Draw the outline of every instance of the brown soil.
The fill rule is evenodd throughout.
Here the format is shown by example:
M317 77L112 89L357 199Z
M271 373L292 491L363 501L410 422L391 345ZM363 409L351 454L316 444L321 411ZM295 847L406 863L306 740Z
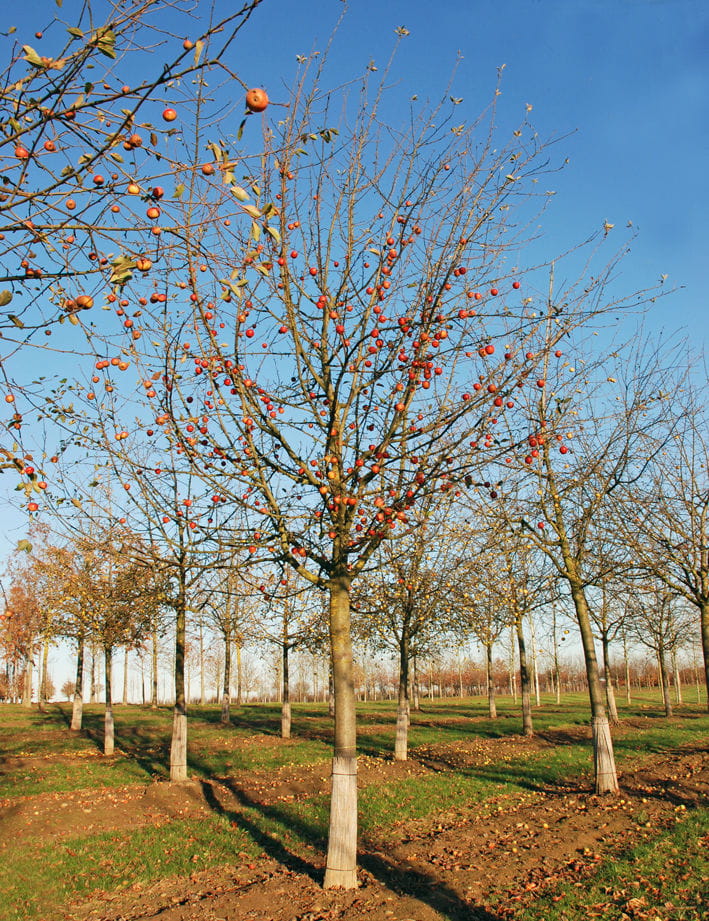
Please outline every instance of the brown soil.
M707 804L709 796L709 754L706 745L698 745L642 759L622 777L620 797L596 797L580 784L499 797L420 820L396 823L373 839L360 841L360 888L351 892L324 891L320 886L325 855L313 850L311 860L282 850L277 860L265 853L259 859L146 886L139 885L74 906L66 916L77 921L333 921L497 921L513 917L516 908L562 878L578 880L617 848L651 837L658 828L669 824L684 810ZM3 841L21 842L26 836L51 838L165 822L173 817L200 816L212 810L235 813L243 804L268 805L327 790L326 765L320 764L267 774L238 775L213 782L192 782L182 785L156 784L68 794L52 794L24 799L3 810L0 825ZM360 786L409 774L482 766L491 759L511 758L573 740L558 734L525 739L476 740L416 749L406 764L365 757L360 760Z

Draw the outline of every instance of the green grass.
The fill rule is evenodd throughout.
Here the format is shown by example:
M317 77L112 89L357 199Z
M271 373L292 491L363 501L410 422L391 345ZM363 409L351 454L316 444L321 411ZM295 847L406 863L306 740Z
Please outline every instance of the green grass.
M515 916L515 921L585 921L590 917L601 918L605 921L624 921L629 918L646 918L655 921L700 921L709 903L709 811L704 808L684 815L672 828L659 832L653 831L651 839L636 846L612 860L605 861L593 876L577 883L566 883L543 895Z
M235 828L222 816L213 815L197 820L172 821L168 824L124 833L104 833L91 836L75 837L57 844L29 846L15 852L6 847L0 852L0 890L3 894L0 918L4 921L19 921L56 916L71 902L99 891L115 891L137 883L144 884L173 876L185 876L210 866L228 864L233 868L245 858L254 858L260 851L245 831Z
M15 849L11 840L0 844L1 921L59 918L60 908L97 890L115 891L129 885L180 876L210 865L237 864L246 856L265 853L279 860L308 859L326 840L329 801L324 794L316 794L304 799L216 811L201 821L174 820L159 827L62 839L59 844L29 844ZM408 822L444 820L468 804L514 802L572 778L591 777L591 743L577 739L578 727L589 725L586 699L580 695L565 699L560 706L548 698L534 713L536 731L561 733L561 743L515 759L512 748L503 746L474 768L462 768L438 762L439 770L378 783L376 761L371 784L363 785L360 795L360 825L363 840L385 840ZM141 783L166 776L172 713L169 708L115 707L117 751L115 758L101 757L102 707L86 707L85 731L80 735L68 733L68 705L53 705L44 713L0 705L0 797ZM286 742L279 738L279 707L250 705L234 709L231 726L221 726L218 707L191 707L189 725L189 770L194 776L223 778L244 771L274 772L287 765L321 764L323 777L328 773L332 724L324 705L294 705L294 738ZM607 894L643 876L654 880L667 867L670 891L678 907L672 921L688 921L693 915L678 913L698 900L702 881L682 878L680 855L686 850L695 867L706 875L706 858L697 852L697 838L708 833L706 815L690 815L677 827L600 871L583 891L585 910L573 915L581 890L571 884L550 895L545 910L519 917L521 921L587 918L593 905L614 901ZM484 699L425 701L422 713L412 713L411 748L459 741L511 737L521 730L518 708L508 699L499 700L499 719L489 720ZM644 755L670 749L709 733L709 716L697 707L685 706L671 722L663 719L658 697L649 695L620 711L636 725L624 724L613 734L620 770L628 770ZM391 755L395 718L393 701L359 705L359 751L378 757ZM23 770L12 769L16 758L22 759ZM616 883L607 874L620 874Z
M49 761L43 758L32 759L32 763L21 770L0 774L0 799L36 795L40 793L57 793L96 788L115 787L129 784L150 782L151 777L140 764L131 759L119 756L103 760L83 758L75 761Z
M16 758L22 759L22 769L0 770L0 798L147 782L168 778L172 713L170 708L114 707L117 754L111 759L102 758L103 707L95 705L85 707L83 733L69 734L70 705L52 703L44 714L12 705L0 706L0 718L5 731L0 734L0 768ZM323 704L294 704L293 739L280 740L280 711L276 704L234 707L230 726L220 724L218 706L189 708L188 772L198 778L224 777L243 771L273 771L284 767L327 762L331 756L332 722ZM521 730L519 709L509 697L499 699L497 720L488 719L485 699L423 701L423 711L412 713L409 749L470 739L496 739L513 735ZM638 754L681 744L700 731L709 731L707 713L686 705L672 721L663 719L658 695L646 694L629 707L621 705L621 717L642 721L642 728L622 727L614 732L617 760L621 768ZM358 704L358 748L362 754L379 757L391 755L395 724L394 702ZM588 707L585 695L568 695L559 706L550 698L543 698L542 707L534 710L535 730L541 734L588 725ZM569 753L553 755L551 768L537 771L538 756L531 757L522 769L526 784L553 783L574 765L567 763ZM559 745L558 753L572 747L579 752L572 759L581 772L591 763L585 745ZM506 783L511 772L501 763L496 776L497 782Z

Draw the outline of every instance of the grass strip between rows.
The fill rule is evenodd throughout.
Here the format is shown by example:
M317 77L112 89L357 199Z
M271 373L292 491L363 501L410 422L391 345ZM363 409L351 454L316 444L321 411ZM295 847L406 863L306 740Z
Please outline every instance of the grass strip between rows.
M626 921L630 919L650 919L654 921L699 921L705 917L709 900L709 811L702 808L683 814L672 827L653 835L652 840L643 842L616 856L603 862L592 876L577 882L564 882L515 913L515 921L585 921L590 918L600 918L604 921Z

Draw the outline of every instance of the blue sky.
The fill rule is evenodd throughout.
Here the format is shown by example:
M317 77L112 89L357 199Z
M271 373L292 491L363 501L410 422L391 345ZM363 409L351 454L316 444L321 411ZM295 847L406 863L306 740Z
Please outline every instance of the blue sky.
M657 305L650 320L652 327L685 328L696 344L705 342L709 324L703 278L708 254L705 214L709 201L709 178L705 166L709 158L709 6L696 0L499 0L424 2L354 0L335 43L337 69L344 77L358 72L372 58L382 66L388 55L395 27L404 25L411 33L402 44L394 70L396 89L402 100L414 93L435 98L446 87L459 51L462 56L453 87L454 94L463 98L460 113L470 119L487 104L495 85L497 68L504 65L500 114L502 124L515 123L528 103L534 106L530 118L542 138L567 135L553 153L570 161L566 169L551 180L558 193L548 218L544 250L549 256L609 221L619 234L630 220L639 233L622 274L628 290L647 286L666 272L669 284L686 286L681 294ZM253 19L252 33L259 36L257 60L244 59L250 81L273 87L272 77L294 54L322 44L342 5L336 0L305 0L296 5L280 0L268 0Z
M526 103L534 106L529 116L541 138L562 138L552 149L553 162L570 161L563 171L549 177L549 187L556 191L537 250L548 259L611 221L620 244L628 220L638 232L628 258L623 262L618 283L627 293L653 284L665 273L669 284L683 289L652 306L646 326L654 332L683 330L697 351L705 346L708 328L706 286L709 137L709 6L698 0L442 0L436 4L426 0L352 0L333 44L328 80L333 84L358 76L372 59L381 69L390 55L399 25L408 28L392 71L389 109L393 119L405 113L411 96L438 99L456 69L451 92L461 98L460 120L472 120L488 104L496 86L498 68L504 65L499 104L501 143L524 114ZM344 6L339 0L264 0L239 38L230 59L247 84L265 86L274 102L295 71L295 56L323 48ZM18 8L15 23L20 41L34 43L43 53L52 47L52 29L37 43L33 32L45 28L55 12L70 18L76 0L65 0L61 12L48 0ZM0 544L13 547L27 520L0 496L2 518L7 522ZM233 10L232 2L217 0L217 11ZM7 478L0 488L16 500Z
M504 65L498 113L504 136L523 117L526 103L534 106L529 117L541 137L563 137L552 153L558 163L568 157L568 167L548 180L557 193L544 223L545 237L537 246L547 259L588 236L609 221L620 236L629 220L638 232L618 283L628 292L654 284L662 274L682 290L652 306L646 326L655 333L684 331L696 351L705 348L709 326L706 284L708 258L709 164L709 7L704 0L437 0L353 0L333 44L329 77L333 84L359 75L371 60L383 68L394 44L396 27L408 28L392 72L391 118L405 112L411 95L436 99L444 92L460 54L451 93L462 98L460 120L471 120L487 105L495 88L498 69ZM295 56L323 47L343 7L339 0L265 0L238 41L232 61L247 84L265 86L274 101L295 70ZM7 13L3 29L16 24L20 41L34 44L33 33L46 27L55 12L69 17L76 0L66 0L60 12L52 0L35 0ZM0 555L25 534L27 520L8 474L0 484ZM233 0L217 0L217 10L233 9Z

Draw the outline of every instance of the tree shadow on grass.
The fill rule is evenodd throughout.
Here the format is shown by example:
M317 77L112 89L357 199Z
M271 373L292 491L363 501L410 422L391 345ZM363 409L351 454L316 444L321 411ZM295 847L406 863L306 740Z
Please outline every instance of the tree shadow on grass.
M266 735L280 735L280 709L270 705L240 705L232 702L229 712L229 722L223 723L221 716L221 708L197 705L190 706L189 711L190 716L195 717L210 726L225 729L230 727L249 730L253 733L260 733Z
M411 759L438 774L448 774L479 781L482 784L494 784L501 788L524 789L549 795L564 795L586 791L588 783L582 768L577 765L545 759L545 753L542 749L535 757L529 757L525 761L515 760L501 760L487 764L461 764L455 753L436 752L433 756L413 750ZM592 752L589 745L589 771L591 764ZM554 753L554 748L550 745L546 753Z
M311 864L291 851L273 835L261 828L243 812L230 809L224 806L216 795L212 783L203 779L200 783L205 800L213 811L222 816L241 830L262 849L264 853L284 866L290 871L308 876L314 881L320 883L323 875ZM281 822L285 819L281 811L275 807L257 806L237 787L231 783L222 781L222 786L226 787L236 802L245 809L258 810L264 818ZM316 829L304 822L299 822L296 831L317 845L321 843Z
M324 870L294 853L276 835L261 827L259 819L287 826L297 837L322 851L327 847L322 828L278 807L254 802L242 789L227 781L221 783L244 811L231 809L222 804L209 781L200 781L205 800L216 814L221 815L242 831L269 857L275 860L291 872L306 876L319 886L323 884ZM479 906L472 905L463 900L460 895L433 875L412 867L398 864L380 853L358 854L358 865L381 884L399 896L413 898L429 906L449 921L503 921L500 917ZM249 816L248 812L257 813L258 818Z
M359 865L398 896L414 898L427 905L449 921L502 921L501 917L482 907L464 901L456 891L443 883L434 876L413 868L399 865L382 855L366 853L359 856Z
M70 729L72 720L72 712L68 705L63 705L62 703L58 703L51 706L56 720L57 715L64 724L67 729Z
M121 713L114 711L115 721L115 735L116 753L113 757L120 757L121 753L140 768L146 775L146 780L156 779L165 780L169 774L170 740L160 726L154 729L123 722ZM89 740L100 753L104 749L104 712L96 710L88 712L84 711L82 722L81 736Z
M104 735L104 713L97 710L91 712L85 708L82 717L82 723L80 732L81 736L92 742L99 751L103 751Z

